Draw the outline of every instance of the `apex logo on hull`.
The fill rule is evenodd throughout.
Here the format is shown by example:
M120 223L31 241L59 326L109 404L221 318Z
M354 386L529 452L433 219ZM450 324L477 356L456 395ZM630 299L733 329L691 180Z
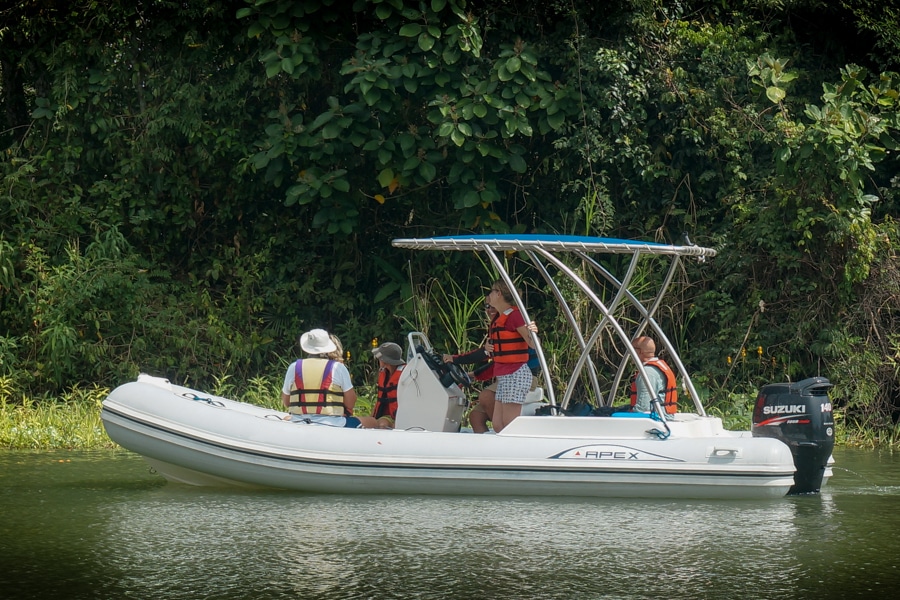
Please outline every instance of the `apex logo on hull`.
M593 444L568 449L550 457L556 459L566 459L596 461L675 461L682 462L678 459L655 454L627 446L612 444Z

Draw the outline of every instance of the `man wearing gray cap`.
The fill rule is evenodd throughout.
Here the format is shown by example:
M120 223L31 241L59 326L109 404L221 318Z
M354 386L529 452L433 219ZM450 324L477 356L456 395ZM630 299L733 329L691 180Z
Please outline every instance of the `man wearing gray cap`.
M379 362L379 367L377 390L377 397L372 415L377 421L377 426L381 428L393 428L395 423L397 408L397 392L399 380L405 365L402 355L402 349L397 343L387 342L377 347L372 349L372 353Z
M329 354L338 348L327 331L320 329L314 329L301 335L299 342L303 351L308 354L307 358L297 360L288 367L282 389L282 401L290 414L293 422L351 428L376 428L376 420L371 417L351 417L357 398L348 369L342 362L329 359Z

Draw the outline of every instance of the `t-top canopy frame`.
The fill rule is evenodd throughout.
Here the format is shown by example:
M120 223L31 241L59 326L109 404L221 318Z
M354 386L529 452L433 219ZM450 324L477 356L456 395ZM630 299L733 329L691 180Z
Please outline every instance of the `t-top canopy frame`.
M700 415L705 412L689 375L675 348L658 324L654 317L674 277L682 257L695 257L702 261L717 254L714 249L692 245L676 246L652 242L583 236L529 234L511 235L483 235L396 239L391 244L396 247L419 250L472 251L484 253L509 287L526 322L531 320L510 276L497 253L509 251L522 252L527 256L550 288L574 334L580 350L580 355L565 387L566 391L559 405L564 408L568 405L576 383L585 367L596 396L604 403L596 368L590 357L590 350L606 328L612 329L624 345L625 351L612 382L608 398L613 398L629 363L633 363L648 388L652 385L631 342L650 328L659 346L666 349L673 364ZM645 307L629 289L640 259L645 256L658 256L670 258L669 267L657 293ZM551 266L578 288L602 314L602 318L586 339L569 305L550 271ZM614 288L616 294L607 306L587 282L561 259L560 254L574 255ZM592 256L597 254L623 254L632 256L625 274L620 280ZM630 336L613 315L622 302L627 302L639 312L640 320ZM550 372L538 336L535 337L536 350L546 379L548 399L553 404L557 404ZM654 410L660 411L659 405L654 403Z

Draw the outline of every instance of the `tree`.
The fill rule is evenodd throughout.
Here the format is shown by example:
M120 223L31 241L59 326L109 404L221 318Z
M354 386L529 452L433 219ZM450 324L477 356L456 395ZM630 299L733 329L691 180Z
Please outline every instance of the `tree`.
M0 372L40 391L82 380L118 380L141 367L200 384L223 372L245 379L272 369L302 329L321 326L337 332L346 347L363 353L372 337L397 339L409 326L428 328L439 320L421 308L432 291L460 295L460 315L485 269L471 257L430 255L415 261L389 246L392 238L446 233L547 231L681 242L684 236L721 250L711 267L693 272L659 316L687 348L690 365L715 389L753 388L766 381L821 372L833 377L840 397L867 402L871 389L853 385L850 376L879 382L878 416L896 401L894 280L898 79L884 67L895 63L894 12L865 0L848 0L838 5L812 0L740 2L621 0L617 2L491 0L245 0L148 0L131 5L25 1L0 12L0 100L3 111L0 222ZM441 326L432 328L436 344L454 343Z

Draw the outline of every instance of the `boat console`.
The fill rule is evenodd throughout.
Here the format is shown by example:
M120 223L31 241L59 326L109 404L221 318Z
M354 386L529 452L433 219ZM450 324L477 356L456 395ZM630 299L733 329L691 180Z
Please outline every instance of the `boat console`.
M420 332L411 332L408 336L407 363L399 379L397 395L398 406L395 422L395 429L409 430L414 429L443 432L459 432L467 403L463 388L469 384L468 376L457 366L443 363L439 354L435 352L426 336Z

